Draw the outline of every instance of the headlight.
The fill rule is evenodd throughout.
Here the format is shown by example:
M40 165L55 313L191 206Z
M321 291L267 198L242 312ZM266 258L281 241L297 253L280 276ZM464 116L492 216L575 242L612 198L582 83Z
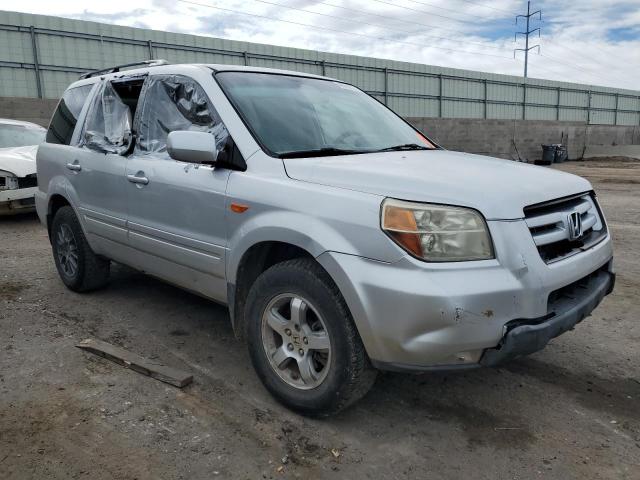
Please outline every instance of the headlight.
M0 170L0 190L18 189L18 180L16 176L9 172L4 171Z
M386 198L382 206L382 229L399 245L413 255L426 261L437 262L480 260L494 258L493 247L485 220L479 212L467 208L409 202Z

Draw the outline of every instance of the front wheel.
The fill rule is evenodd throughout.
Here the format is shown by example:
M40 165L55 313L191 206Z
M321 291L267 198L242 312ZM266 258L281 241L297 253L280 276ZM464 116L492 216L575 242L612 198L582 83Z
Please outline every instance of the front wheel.
M328 415L339 411L365 395L375 381L376 371L372 368L345 302L336 286L326 272L312 259L297 259L277 264L265 271L252 286L246 304L247 334L252 362L261 380L273 396L287 406L303 414L316 415Z

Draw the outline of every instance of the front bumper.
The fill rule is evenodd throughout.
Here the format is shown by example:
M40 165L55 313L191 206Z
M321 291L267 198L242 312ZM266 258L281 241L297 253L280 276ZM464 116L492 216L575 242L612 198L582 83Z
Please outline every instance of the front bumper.
M372 363L380 369L420 371L477 367L483 365L492 365L543 347L549 339L576 324L571 313L556 312L554 323L550 317L551 295L601 270L612 278L612 247L610 236L584 252L549 265L542 261L526 225L521 221L494 221L489 223L498 256L495 260L441 264L429 264L407 256L392 264L328 251L317 258L332 277L345 298ZM588 314L603 297L599 288L597 294L580 306L573 302L578 317ZM532 344L522 333L526 322L542 332ZM515 319L523 319L517 328L513 328ZM548 330L544 328L543 322L549 322Z
M615 282L615 274L609 271L608 266L595 272L584 279L560 290L555 300L550 303L549 314L541 319L533 320L515 320L504 325L507 332L497 347L485 351L480 361L482 366L497 366L519 357L533 353L543 349L550 340L567 331L572 329L594 310L605 296L612 292Z
M30 188L15 189L0 191L0 215L10 215L30 212L35 210L35 203L34 196L39 187L28 187Z

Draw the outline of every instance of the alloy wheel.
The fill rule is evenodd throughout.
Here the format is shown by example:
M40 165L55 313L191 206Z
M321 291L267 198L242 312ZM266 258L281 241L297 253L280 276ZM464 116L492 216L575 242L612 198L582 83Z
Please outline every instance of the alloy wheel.
M66 223L61 224L56 233L56 251L60 267L66 276L70 278L74 278L78 271L78 249L76 240L71 229Z
M306 299L296 294L285 293L277 296L270 301L262 315L262 343L270 364L274 371L288 384L296 388L305 390L318 387L326 377L330 366L331 356L331 344L325 323L315 307Z

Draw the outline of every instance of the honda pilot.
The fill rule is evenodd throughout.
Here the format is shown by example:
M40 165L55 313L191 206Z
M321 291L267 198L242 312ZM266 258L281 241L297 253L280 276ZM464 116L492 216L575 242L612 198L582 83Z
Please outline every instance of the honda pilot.
M360 399L372 386L378 370L421 372L496 366L542 349L551 340L582 321L614 287L612 241L595 193L588 180L548 168L445 150L370 95L345 82L304 73L227 65L172 65L156 62L128 70L118 67L86 74L64 92L37 157L36 208L51 240L54 261L63 284L75 292L86 292L106 285L112 262L121 263L227 306L234 333L247 343L254 369L270 394L289 407L304 414L329 415Z

